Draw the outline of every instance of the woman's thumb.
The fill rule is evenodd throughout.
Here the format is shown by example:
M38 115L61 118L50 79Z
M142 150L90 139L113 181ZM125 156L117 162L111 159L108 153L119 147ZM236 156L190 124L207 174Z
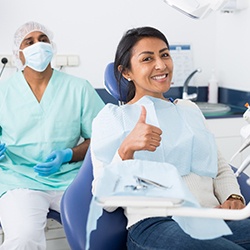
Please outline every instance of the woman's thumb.
M143 106L141 106L141 112L138 122L142 123L146 123L146 118L147 112L145 107Z

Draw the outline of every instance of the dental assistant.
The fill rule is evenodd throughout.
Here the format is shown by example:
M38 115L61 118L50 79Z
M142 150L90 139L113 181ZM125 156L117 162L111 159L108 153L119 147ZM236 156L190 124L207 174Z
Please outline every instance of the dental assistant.
M15 34L13 51L16 64L19 70L7 80L0 82L0 217L1 226L4 232L4 241L0 248L2 250L41 250L46 249L46 240L44 231L46 224L46 217L50 208L60 212L60 202L64 191L76 175L81 165L90 142L92 121L104 104L95 90L88 81L56 70L51 67L51 61L55 51L55 46L52 33L44 26L36 22L27 22L18 29Z

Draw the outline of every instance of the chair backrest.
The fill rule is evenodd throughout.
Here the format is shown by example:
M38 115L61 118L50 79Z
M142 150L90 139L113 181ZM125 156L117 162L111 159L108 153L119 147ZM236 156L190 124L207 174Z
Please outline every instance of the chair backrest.
M104 84L106 89L117 101L122 102L126 102L126 100L128 89L129 82L123 77L121 79L120 85L120 89L117 81L115 77L114 70L114 63L112 62L107 65L107 66L104 73Z
M86 243L86 227L90 203L92 198L92 191L91 193L92 186L93 174L91 157L89 148L86 155L83 163L76 177L64 193L61 203L61 214L62 222L68 242L72 250L81 250L85 249ZM97 223L97 229L91 233L90 240L90 250L121 250L126 249L126 245L127 229L126 231L127 220L123 213L123 209L120 208L111 213L104 211Z

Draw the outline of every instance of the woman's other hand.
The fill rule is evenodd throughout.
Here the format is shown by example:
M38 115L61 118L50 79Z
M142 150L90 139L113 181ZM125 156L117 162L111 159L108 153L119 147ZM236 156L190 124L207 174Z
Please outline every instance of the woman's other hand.
M241 209L245 207L245 203L244 205L241 200L229 198L228 200L227 200L219 206L218 207L218 208L229 209Z

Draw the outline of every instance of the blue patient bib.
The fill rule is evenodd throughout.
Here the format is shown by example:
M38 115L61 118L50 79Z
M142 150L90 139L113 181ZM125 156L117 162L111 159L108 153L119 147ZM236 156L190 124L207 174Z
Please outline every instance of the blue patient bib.
M107 164L111 162L117 150L120 146L122 142L135 126L140 116L142 104L146 109L147 113L146 118L146 123L159 127L162 131L162 139L159 147L154 152L144 151L136 151L133 159L137 159L160 162L167 162L175 166L181 175L186 175L192 172L204 176L215 178L217 174L217 149L214 136L209 132L204 123L204 118L201 112L197 106L183 103L177 104L156 98L145 96L136 103L122 106L108 105L99 113L98 118L93 124L92 147L96 158ZM107 124L103 127L98 124Z

